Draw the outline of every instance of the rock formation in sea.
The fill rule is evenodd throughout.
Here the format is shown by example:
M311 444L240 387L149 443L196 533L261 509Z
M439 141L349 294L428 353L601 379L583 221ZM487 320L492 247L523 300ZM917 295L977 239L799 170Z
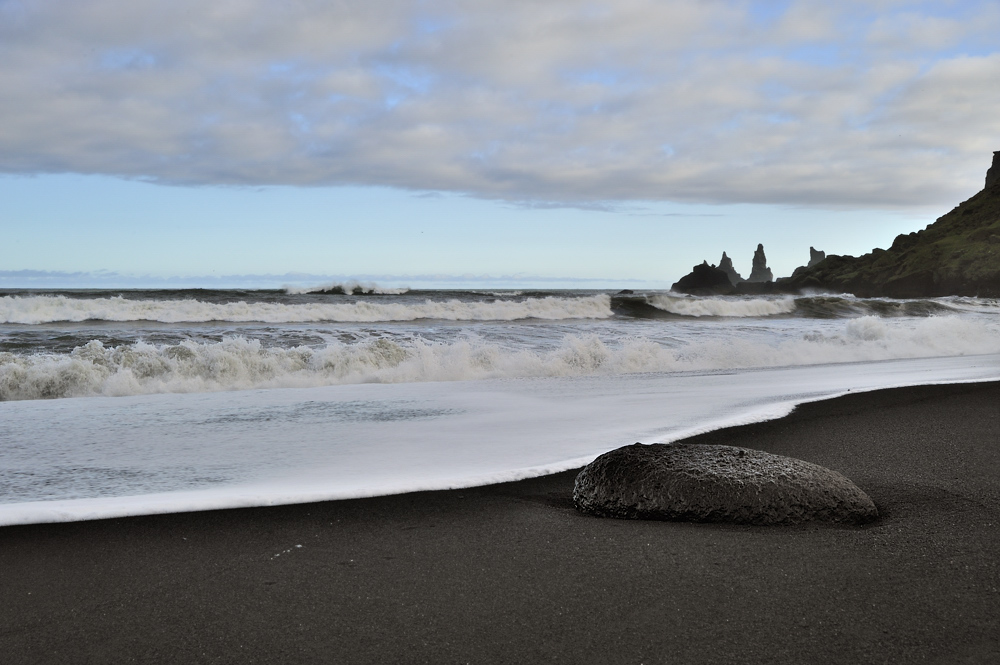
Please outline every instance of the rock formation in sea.
M810 259L806 267L812 267L817 264L824 259L826 255L824 251L817 250L810 245Z
M988 189L1000 180L1000 151L995 151L993 162L986 175L985 188Z
M851 293L861 297L879 297L912 298L954 295L965 296L1000 297L1000 151L996 151L986 177L984 189L922 230L897 236L889 249L877 249L859 257L831 255L816 265L796 270L791 277L779 280L778 287L784 292L798 292L804 289Z
M745 280L753 283L758 282L768 282L773 281L773 274L766 264L766 258L762 244L758 244L753 259L751 275Z
M729 279L730 283L734 286L744 281L741 275L734 268L731 258L727 256L726 252L724 250L718 268L726 273Z
M694 266L691 272L672 285L671 290L694 295L722 295L733 294L735 290L726 272L704 261L702 264Z
M575 482L574 503L581 512L605 517L755 524L784 524L814 521L861 524L878 518L877 510L869 496L841 474L821 466L800 460L750 449L717 445L685 444L660 444L644 445L639 443L614 450L599 457L581 471Z

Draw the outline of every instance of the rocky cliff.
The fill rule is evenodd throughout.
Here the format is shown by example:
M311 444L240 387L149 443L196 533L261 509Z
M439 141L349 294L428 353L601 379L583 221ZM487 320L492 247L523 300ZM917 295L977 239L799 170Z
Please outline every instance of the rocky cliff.
M810 259L806 267L811 267L817 264L821 261L827 257L824 251L817 250L813 247L810 247Z
M814 265L796 270L791 277L778 280L778 287L784 291L799 291L809 289L852 293L862 297L882 296L900 298L932 297L950 295L1000 297L1000 151L996 151L987 175L984 189L921 231L898 236L888 250L878 249L859 257L830 255Z
M694 295L728 295L736 292L726 272L713 265L711 267L706 261L701 264L694 266L691 272L672 285L671 290L680 293L686 293Z

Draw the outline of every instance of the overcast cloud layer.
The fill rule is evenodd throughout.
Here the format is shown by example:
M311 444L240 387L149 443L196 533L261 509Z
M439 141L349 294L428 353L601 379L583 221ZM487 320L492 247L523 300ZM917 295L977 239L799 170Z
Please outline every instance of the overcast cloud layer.
M119 0L0 0L0 171L11 173L95 173L183 184L383 185L419 190L462 192L485 198L584 205L598 201L655 200L890 206L954 203L978 189L1000 135L1000 3L988 2L750 2L629 0L606 2L483 0L478 2L369 0L363 2L151 0L136 3Z

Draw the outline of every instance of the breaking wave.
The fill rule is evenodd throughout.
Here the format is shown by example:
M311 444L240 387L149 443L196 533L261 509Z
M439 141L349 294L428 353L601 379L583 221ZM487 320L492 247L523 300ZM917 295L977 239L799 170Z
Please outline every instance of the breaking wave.
M316 293L325 293L343 295L400 295L408 293L410 289L406 287L394 288L382 287L373 283L363 283L351 281L340 283L332 283L324 285L309 287L303 287L285 286L284 291L291 295L298 295Z
M130 321L153 321L169 323L209 322L214 321L280 323L303 322L384 322L429 319L460 321L510 321L524 319L564 320L569 319L599 319L611 317L610 296L600 295L578 298L547 297L521 300L463 301L455 299L443 301L426 300L413 303L388 302L320 303L291 304L268 302L236 302L216 303L193 299L171 300L134 300L117 296L108 298L76 299L58 296L5 296L0 299L0 323L33 325L44 323L98 320L123 322Z
M839 295L809 296L733 297L695 297L670 294L657 294L645 297L644 302L656 310L683 317L723 317L740 318L786 316L805 318L848 318L872 315L888 317L901 316L926 317L963 311L996 311L996 306L987 301L975 299L927 299L901 300L882 298L865 299ZM627 301L615 299L615 304L622 305Z
M741 339L737 333L712 340L693 340L673 348L644 338L628 338L611 343L594 336L567 336L559 346L545 350L516 350L473 337L449 343L391 340L383 337L350 344L335 342L323 347L267 348L258 341L234 336L212 344L187 341L173 345L156 345L142 342L106 347L95 339L67 354L18 355L0 352L0 401L100 395L114 396L151 393L192 392L314 386L349 383L447 381L489 378L604 375L664 371L717 370L992 353L1000 353L1000 331L996 326L954 317L934 317L905 324L870 316L845 321L841 333L813 334L773 343Z
M698 317L710 316L715 317L763 317L793 313L796 309L796 300L792 297L776 299L739 299L679 297L668 295L656 295L648 297L649 304L664 311L683 316Z

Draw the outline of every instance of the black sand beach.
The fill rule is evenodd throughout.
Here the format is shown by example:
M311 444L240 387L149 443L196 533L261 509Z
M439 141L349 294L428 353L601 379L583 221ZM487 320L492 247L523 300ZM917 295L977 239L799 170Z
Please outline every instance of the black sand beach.
M623 521L583 516L570 503L575 472L490 487L271 508L222 511L0 528L0 662L9 663L793 663L999 663L1000 645L1000 383L909 388L861 394L803 406L782 420L710 433L694 440L750 447L805 459L840 471L870 494L883 516L863 529L822 526L762 527Z

